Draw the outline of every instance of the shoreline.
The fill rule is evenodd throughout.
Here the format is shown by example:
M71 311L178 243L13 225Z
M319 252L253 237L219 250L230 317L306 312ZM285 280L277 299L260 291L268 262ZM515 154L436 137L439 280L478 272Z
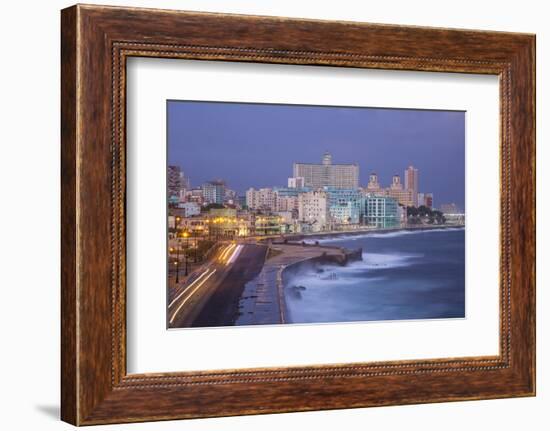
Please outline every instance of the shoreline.
M466 225L439 225L429 226L423 225L418 227L411 226L390 228L378 228L360 229L345 231L318 232L309 234L293 234L283 235L276 237L271 237L260 240L261 241L272 240L274 245L279 243L280 245L281 241L300 241L308 239L345 237L359 235L366 235L372 233L376 234L381 233L387 233L405 231L424 231L435 230L458 229L464 229Z
M290 263L279 268L276 286L280 300L280 304L282 315L286 316L286 323L293 323L287 302L287 299L285 291L288 287L289 278L298 274L303 270L316 265L330 264L336 264L342 266L347 266L350 262L363 260L362 256L363 248L355 249L350 249L343 247L335 247L351 258L340 261L336 261L324 255L309 258ZM428 231L433 230L464 229L466 225L438 226L405 227L380 229L367 229L343 232L332 232L320 233L309 235L302 235L294 241L303 241L304 239L349 237L352 236L366 236L369 234L398 232L403 231ZM320 244L316 244L317 247L324 248L330 248L331 246ZM273 245L280 244L284 244L281 242L273 242ZM288 243L298 245L300 242ZM286 241L291 238L285 237Z

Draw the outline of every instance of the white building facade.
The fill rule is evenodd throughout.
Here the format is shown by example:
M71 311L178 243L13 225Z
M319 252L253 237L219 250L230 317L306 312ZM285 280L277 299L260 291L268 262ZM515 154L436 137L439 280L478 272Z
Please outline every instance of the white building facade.
M258 190L251 188L246 191L246 204L248 208L252 210L275 211L276 209L276 195L273 189L269 188L262 188Z
M325 187L343 188L347 189L352 188L358 188L359 184L359 166L356 164L333 164L331 155L325 152L321 164L305 163L293 163L293 178L303 178L303 186L315 189Z
M322 231L327 229L330 221L329 204L327 193L322 191L309 191L311 192L301 193L298 198L298 217L300 221L307 223L311 226L311 230L314 232Z
M292 177L288 178L288 188L304 188L304 178L302 177Z

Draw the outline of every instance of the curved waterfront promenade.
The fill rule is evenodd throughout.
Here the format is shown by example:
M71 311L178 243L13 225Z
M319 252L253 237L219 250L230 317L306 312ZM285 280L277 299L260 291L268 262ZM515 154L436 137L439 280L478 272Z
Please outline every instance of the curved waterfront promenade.
M324 246L289 242L287 243L271 243L270 252L261 272L257 277L246 285L240 304L240 317L236 320L236 325L275 324L288 323L287 313L284 296L284 272L307 262L337 263L343 265L349 261L361 259L361 250L348 250L340 247Z

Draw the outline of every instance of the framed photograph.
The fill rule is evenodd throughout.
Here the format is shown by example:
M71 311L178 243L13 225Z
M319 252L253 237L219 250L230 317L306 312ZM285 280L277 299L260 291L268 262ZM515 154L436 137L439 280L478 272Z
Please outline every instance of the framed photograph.
M167 105L168 185L167 328L358 322L387 320L465 318L465 130L466 112L460 111L251 103L168 100ZM423 184L433 186L443 203L434 206L434 192L418 188ZM333 162L333 154L339 154L347 163ZM365 165L372 168L364 173Z
M81 5L62 10L62 155L62 420L82 425L528 396L535 395L535 35Z

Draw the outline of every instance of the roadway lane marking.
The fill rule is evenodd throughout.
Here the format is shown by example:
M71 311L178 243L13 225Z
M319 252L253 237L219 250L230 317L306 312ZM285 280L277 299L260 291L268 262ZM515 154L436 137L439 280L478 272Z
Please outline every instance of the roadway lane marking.
M183 306L199 288L218 270L214 269L207 277L203 279L201 283L195 287L195 289L184 299L180 305L174 312L171 319L170 318L170 323L173 323L174 320L179 311Z
M236 259L242 250L243 246L244 245L240 245L238 246L237 246L232 255L228 258L226 262L226 266L233 263Z
M179 294L172 301L168 306L168 308L172 307L173 304L190 288L201 279L204 275L210 271L210 269L208 269L204 272L188 286Z

